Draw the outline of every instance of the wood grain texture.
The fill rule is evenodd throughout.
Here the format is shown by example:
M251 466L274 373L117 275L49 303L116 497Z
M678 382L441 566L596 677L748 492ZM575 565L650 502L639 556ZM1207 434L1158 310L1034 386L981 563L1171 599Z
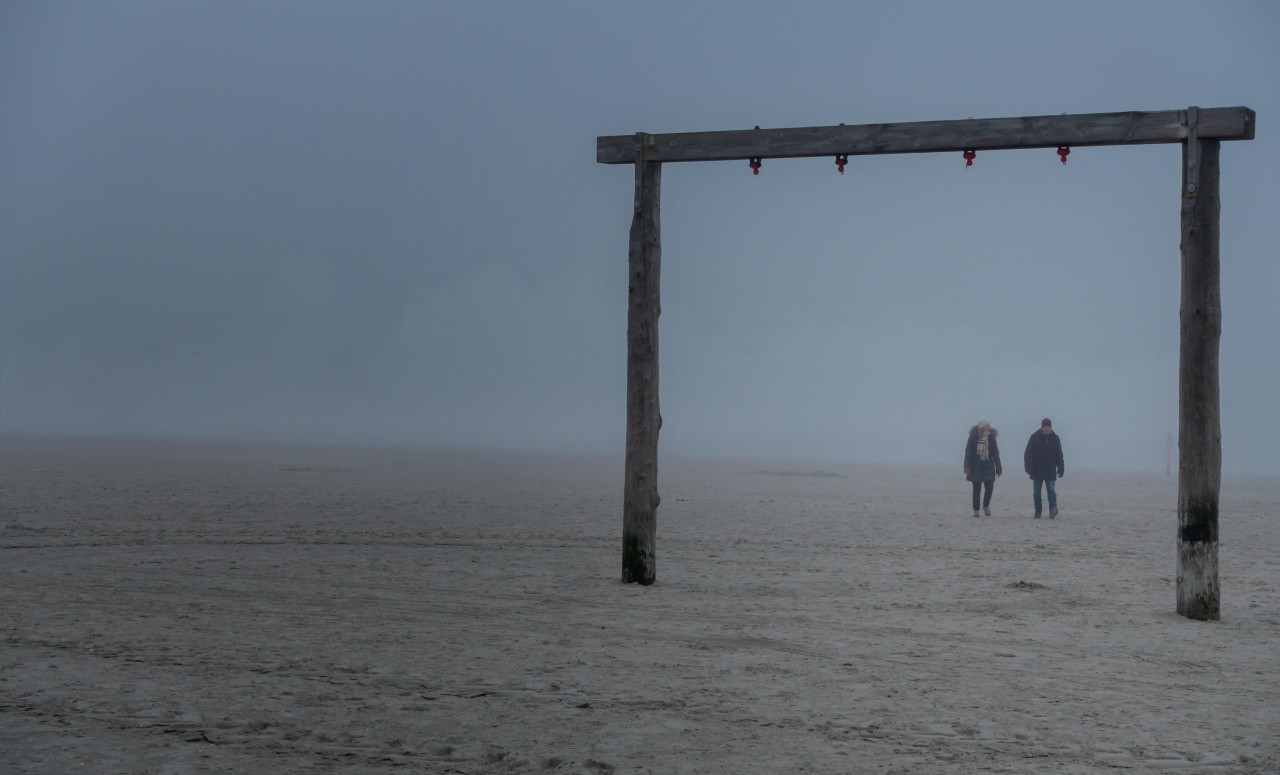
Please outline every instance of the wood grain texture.
M1181 227L1182 286L1180 315L1178 552L1176 585L1178 613L1194 620L1218 620L1220 616L1220 595L1218 569L1218 514L1221 473L1221 443L1219 377L1219 352L1221 317L1219 234L1220 210L1219 181L1220 142L1201 139L1197 148L1198 186L1191 183L1196 176L1188 167L1188 149L1184 144Z
M658 318L660 314L660 281L661 259L660 212L661 164L643 160L637 164L636 205L630 232L628 294L626 435L623 512L622 579L624 583L652 584L656 578L656 510L658 506L657 467L658 438L661 425L659 398Z
M1028 148L1047 148L1184 142L1187 136L1186 109L1173 111L1105 113L813 127L654 134L644 156L652 162L677 162L809 157L820 156L942 152ZM1201 139L1228 140L1254 139L1255 111L1245 107L1199 109L1198 134ZM597 137L597 162L608 164L634 163L636 155L635 135Z

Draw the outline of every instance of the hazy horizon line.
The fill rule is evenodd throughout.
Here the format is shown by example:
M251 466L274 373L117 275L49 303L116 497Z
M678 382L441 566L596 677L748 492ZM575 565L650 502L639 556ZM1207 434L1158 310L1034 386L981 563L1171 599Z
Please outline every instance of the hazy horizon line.
M400 449L542 456L561 456L590 458L625 457L624 445L615 450L581 448L512 446L489 446L472 444L412 442L408 441L265 438L244 436L120 434L0 432L0 441L19 441L24 440L174 444L183 443L191 444L386 449ZM936 469L951 467L949 462L893 459L844 458L835 456L780 454L775 455L712 453L707 452L665 451L659 449L659 460L698 460L749 464L762 462L783 463L799 466L803 464L870 466L897 466ZM1166 474L1154 468L1110 467L1082 466L1071 470L1092 473L1121 474L1166 475L1172 478L1176 470ZM1224 471L1222 476L1234 478L1278 478L1280 474L1252 473L1229 473ZM772 474L804 475L796 471L768 471ZM1009 471L1016 478L1022 476Z

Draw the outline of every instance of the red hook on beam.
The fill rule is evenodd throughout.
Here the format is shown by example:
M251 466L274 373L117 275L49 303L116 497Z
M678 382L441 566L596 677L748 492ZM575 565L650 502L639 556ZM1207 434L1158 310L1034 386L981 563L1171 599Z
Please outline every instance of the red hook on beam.
M1060 146L1057 150L1058 155L1060 156L1061 162L1064 166L1067 162L1067 157L1070 153L1070 149L1069 146Z
M749 165L752 170L753 175L758 175L760 169L762 165L762 161L760 157L754 157L750 159Z
M835 160L839 173L843 175L845 166L848 162L848 155L837 155Z
M976 156L976 152L973 149L963 151L963 157L966 161L966 168L973 166L973 161Z

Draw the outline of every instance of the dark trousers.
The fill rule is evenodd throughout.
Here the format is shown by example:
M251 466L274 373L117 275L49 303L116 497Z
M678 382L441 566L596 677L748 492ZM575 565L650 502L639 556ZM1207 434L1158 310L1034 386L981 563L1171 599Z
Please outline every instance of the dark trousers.
M989 507L991 500L995 482L992 480L987 482L977 481L972 482L972 496L973 510L978 511L980 507L979 502L979 497L985 483L985 492L982 497L981 504L982 507Z
M1047 494L1048 504L1051 510L1055 508L1057 503L1056 488L1056 479L1033 479L1033 501L1035 514L1039 515L1042 511L1041 487L1042 484Z

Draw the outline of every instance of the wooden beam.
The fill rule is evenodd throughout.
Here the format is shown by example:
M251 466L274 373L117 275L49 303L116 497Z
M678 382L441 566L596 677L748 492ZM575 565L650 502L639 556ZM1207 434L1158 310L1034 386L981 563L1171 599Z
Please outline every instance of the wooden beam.
M1177 613L1196 620L1220 620L1218 544L1221 449L1219 375L1219 347L1221 328L1219 233L1220 211L1219 180L1220 141L1190 138L1184 146L1181 221L1182 278L1180 319L1178 548L1176 577Z
M660 501L657 484L657 451L661 420L659 398L658 318L660 314L660 280L661 258L660 212L661 164L647 160L644 150L645 135L636 135L631 141L637 145L636 182L634 209L629 241L629 295L627 341L627 377L626 436L623 507L622 582L650 585L656 580L656 510Z
M652 162L680 162L851 155L944 152L1069 146L1073 147L1184 142L1188 136L1187 109L1173 111L1106 113L835 126L678 133L649 135L644 157ZM1198 109L1198 137L1203 140L1250 140L1254 138L1255 111L1245 107ZM608 164L630 164L636 162L636 136L597 136L597 162Z

